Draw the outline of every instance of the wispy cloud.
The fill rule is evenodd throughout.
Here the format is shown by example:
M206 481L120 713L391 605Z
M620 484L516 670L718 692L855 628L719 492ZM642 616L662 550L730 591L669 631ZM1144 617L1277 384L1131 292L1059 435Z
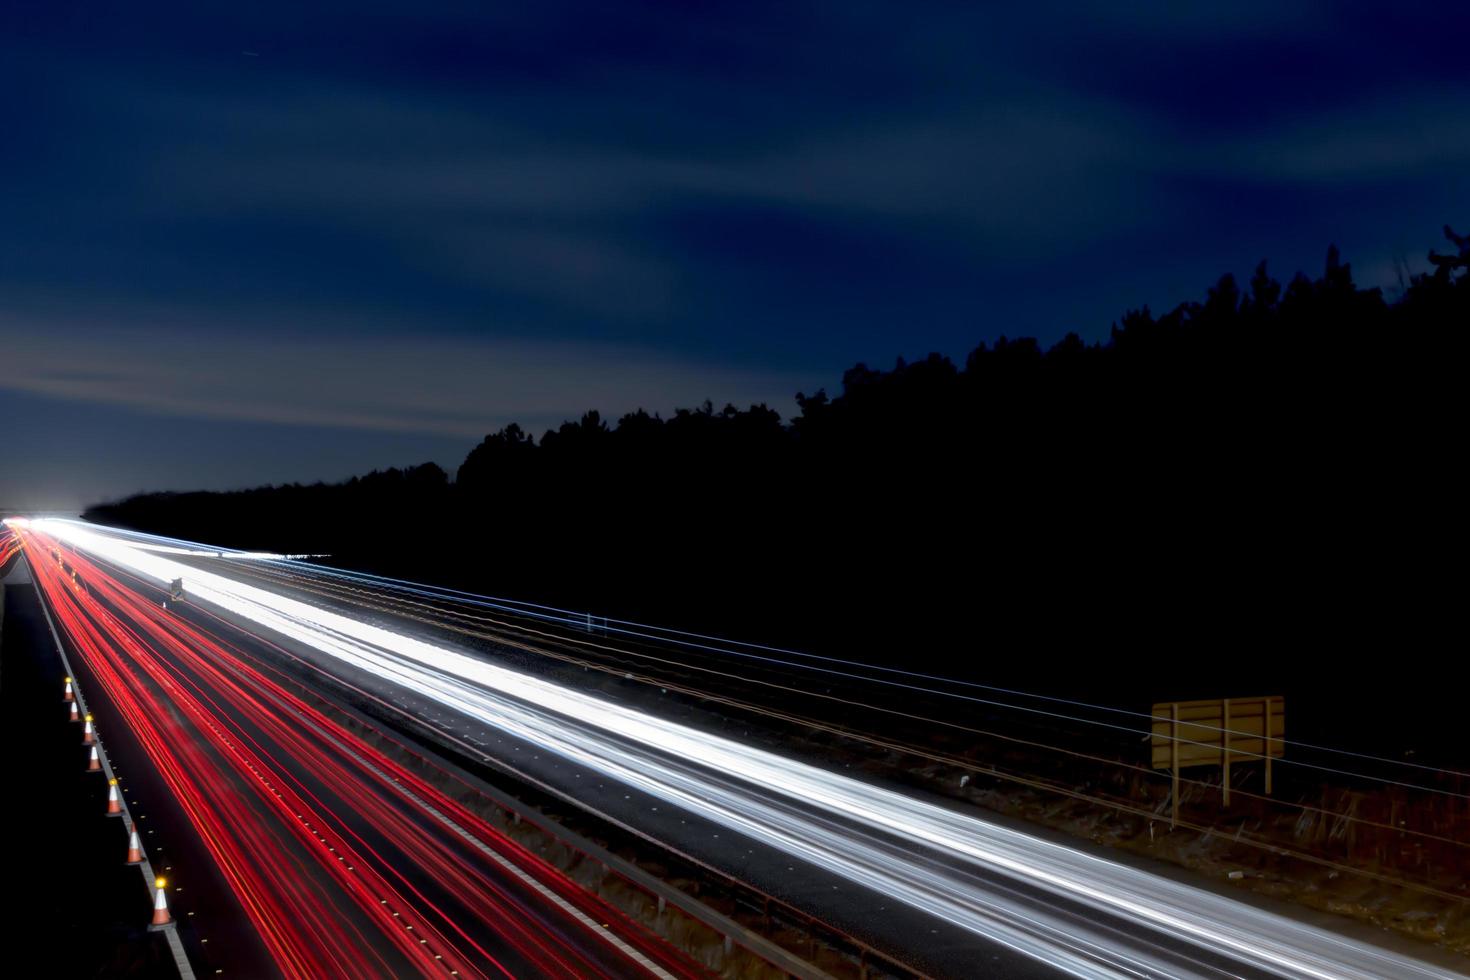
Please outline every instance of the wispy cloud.
M637 408L666 412L710 400L745 405L762 401L788 414L795 391L827 380L789 371L767 371L714 366L632 347L604 344L506 342L465 339L392 339L344 338L332 341L169 329L99 330L73 327L63 333L14 320L0 324L0 349L6 354L0 387L51 397L177 416L474 438L513 420L532 427L552 426L589 408L613 417Z
M1430 93L1404 92L1394 99L1381 96L1364 104L1322 113L1290 125L1279 125L1209 147L1201 157L1200 166L1223 176L1287 181L1305 184L1369 182L1387 179L1408 180L1440 173L1470 171L1470 91Z
M360 90L263 104L238 103L226 117L229 131L207 154L188 144L148 164L171 174L173 202L197 214L238 215L274 210L341 220L368 215L384 230L400 229L409 215L425 226L498 220L517 226L532 220L563 227L571 221L584 231L605 222L692 206L786 205L849 217L922 219L941 226L969 225L969 232L1038 245L1053 234L1048 218L1091 199L1097 205L1138 175L1134 159L1139 142L1155 138L1144 118L1113 103L1057 92L1047 99L1007 97L979 101L961 112L926 117L909 112L833 121L795 131L750 132L741 143L642 148L615 133L558 139L495 116L494 111L437 107L404 126L423 135L414 140L363 132L362 119L408 116L400 98L382 94L378 105ZM206 113L207 96L160 95L155 103L163 116L195 120ZM311 150L279 151L308 121L315 134Z

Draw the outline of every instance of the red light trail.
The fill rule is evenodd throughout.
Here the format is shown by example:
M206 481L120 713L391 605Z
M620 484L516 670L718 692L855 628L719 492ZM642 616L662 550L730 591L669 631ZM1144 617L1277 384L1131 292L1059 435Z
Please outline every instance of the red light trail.
M4 569L11 559L19 553L21 545L17 537L8 527L0 526L0 570Z
M65 636L95 680L92 686L136 738L205 846L267 952L286 977L449 976L697 976L703 970L433 785L289 691L240 645L168 613L101 567L38 532L20 528L36 580ZM14 549L14 535L0 538L0 557Z

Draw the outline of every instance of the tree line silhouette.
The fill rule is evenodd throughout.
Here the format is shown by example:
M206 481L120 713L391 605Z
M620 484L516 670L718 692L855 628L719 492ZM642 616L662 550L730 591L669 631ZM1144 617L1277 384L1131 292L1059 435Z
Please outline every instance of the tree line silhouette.
M336 484L290 485L223 493L152 493L88 509L87 519L247 549L324 552L344 566L748 639L1129 700L1327 689L1346 692L1422 687L1450 654L1436 637L1456 596L1440 570L1463 529L1461 379L1470 313L1470 239L1445 228L1451 251L1431 254L1432 272L1407 278L1392 298L1358 286L1334 247L1316 279L1299 274L1282 286L1262 263L1244 286L1226 274L1199 300L1156 316L1147 307L1124 314L1103 341L1086 343L1074 332L1047 350L1030 337L979 345L960 365L939 353L883 371L860 364L845 372L838 393L797 394L798 413L788 423L766 405L683 408L666 417L639 410L610 423L593 410L536 438L513 424L484 438L451 477L435 464L384 470Z

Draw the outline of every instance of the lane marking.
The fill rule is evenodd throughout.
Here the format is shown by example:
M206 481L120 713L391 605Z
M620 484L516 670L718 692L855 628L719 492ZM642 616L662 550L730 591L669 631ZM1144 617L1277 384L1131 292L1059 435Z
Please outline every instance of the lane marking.
M320 737L333 743L341 751L386 782L393 782L400 793L510 873L523 883L579 922L591 933L604 939L622 953L661 980L679 980L675 976L581 910L486 844L456 821L366 759L303 715L294 712L303 725L316 731Z

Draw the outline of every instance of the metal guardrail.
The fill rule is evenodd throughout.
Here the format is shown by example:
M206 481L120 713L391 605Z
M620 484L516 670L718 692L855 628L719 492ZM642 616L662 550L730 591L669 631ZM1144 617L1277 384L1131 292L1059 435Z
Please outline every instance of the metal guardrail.
M686 913L728 937L791 976L832 979L829 975L781 947L564 827L537 814L524 804L423 745L426 740L457 754L466 755L639 840L715 880L751 910L770 918L776 914L834 948L852 951L860 977L867 978L869 964L881 963L900 975L926 980L926 975L909 964L869 944L850 933L584 802L482 750L446 736L426 722L334 676L332 680L382 705L386 711L404 717L417 731L411 751L434 757L436 762L458 770L508 812L525 816L549 836L596 859L638 887L663 900L685 909ZM362 720L376 731L377 726L358 711L330 700L326 703ZM244 622L227 610L213 610L214 614L239 626ZM580 629L584 622L580 616L563 618L562 623ZM300 681L302 688L322 698L321 692ZM757 949L755 943L770 950L770 955Z
M794 953L571 830L561 826L424 745L422 737L404 748L463 776L497 806L517 819L525 819L553 840L587 856L659 902L660 906L671 905L725 938L728 944L738 945L780 971L799 980L836 980L830 975ZM866 977L866 964L870 959L888 961L908 976L915 972L891 957L765 893L757 893L765 907L790 911L790 917L838 937L858 953L860 973ZM631 832L704 871L718 876L726 885L754 892L750 886L656 841L604 814L568 800L603 820ZM376 733L380 729L371 717L324 694L321 690L293 677L294 685L336 711L349 716ZM563 795L469 746L445 746L452 752L477 752L484 762L557 797ZM248 631L247 624L229 610L210 608L210 614ZM439 744L432 729L425 728L422 719L408 718Z
M788 950L574 831L559 824L424 745L417 744L403 748L442 768L455 770L498 808L511 815L515 821L524 820L554 841L582 854L657 900L660 908L671 905L768 963L797 980L835 980L832 976ZM323 693L297 680L297 687L323 702L332 710L349 716L368 729L381 734L374 720L357 710L327 698Z
M408 751L420 753L438 765L453 766L501 809L527 820L547 835L597 861L641 889L681 909L793 977L832 980L832 976L762 936L542 814L423 745L417 743ZM904 975L924 980L925 976L913 967L849 934L845 931L707 863L602 812L481 751L456 745L449 751L477 753L487 765L575 807L612 826L629 833L709 875L733 893L752 896L742 904L769 917L775 912L815 935L824 936L855 951L860 975L866 978L868 962L883 962ZM360 716L358 711L328 702L349 714ZM364 722L376 730L371 721Z

